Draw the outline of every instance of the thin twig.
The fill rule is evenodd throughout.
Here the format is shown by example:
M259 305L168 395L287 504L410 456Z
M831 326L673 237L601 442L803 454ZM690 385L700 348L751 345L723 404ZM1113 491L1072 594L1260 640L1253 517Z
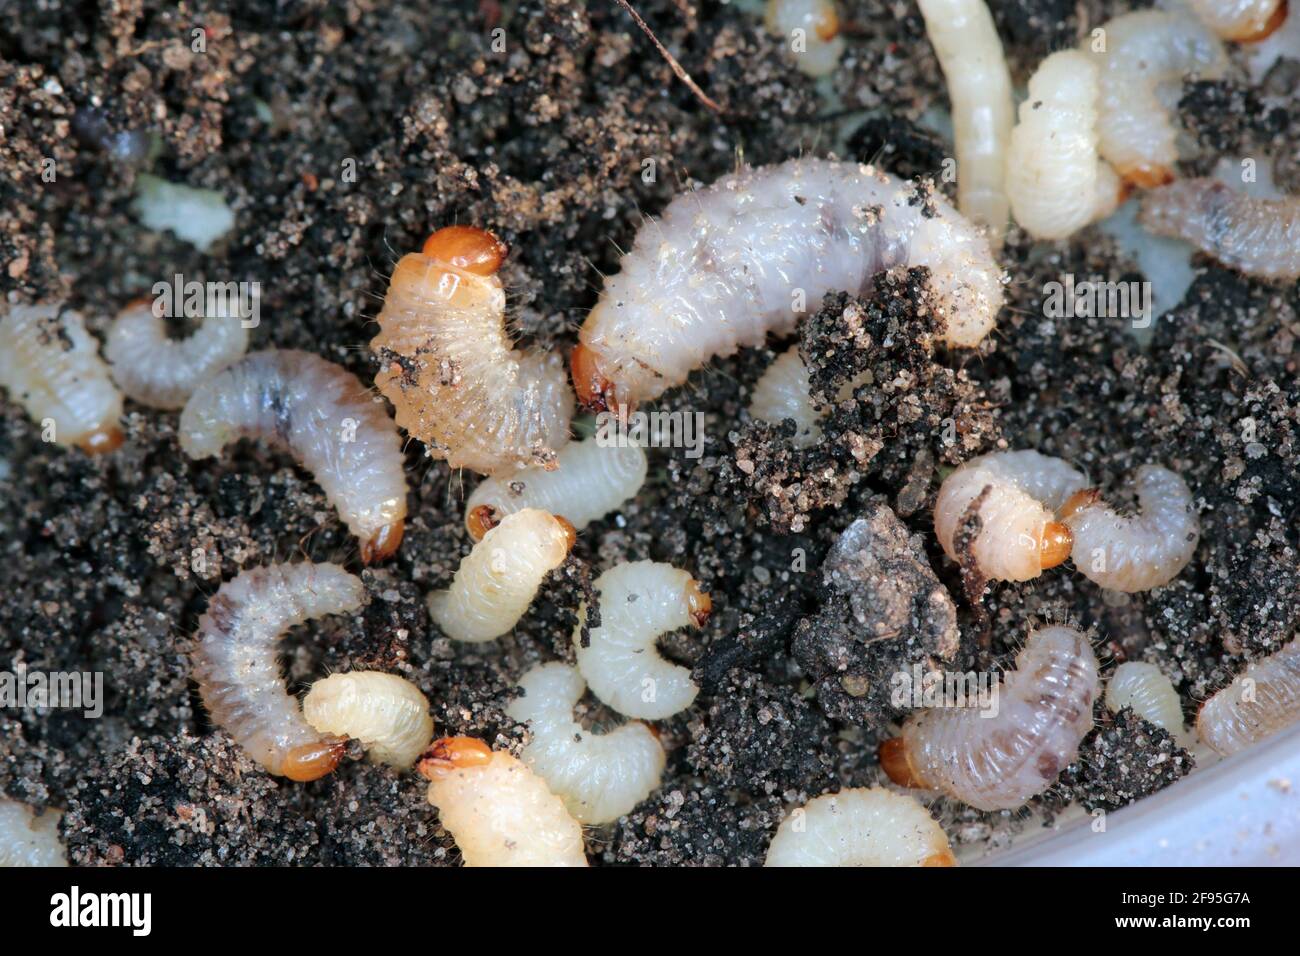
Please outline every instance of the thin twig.
M658 39L646 23L630 4L627 0L616 0L626 10L643 32L647 35L670 66L676 75L695 95L706 107L719 114L723 113L722 108L702 90L689 74Z

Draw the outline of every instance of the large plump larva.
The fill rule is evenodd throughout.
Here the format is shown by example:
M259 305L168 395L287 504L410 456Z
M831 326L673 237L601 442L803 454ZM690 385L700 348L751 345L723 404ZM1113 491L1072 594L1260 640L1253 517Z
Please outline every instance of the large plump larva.
M1181 746L1187 742L1180 699L1169 678L1154 664L1130 661L1119 665L1107 684L1105 695L1106 706L1114 713L1126 707L1131 709L1136 715L1169 732Z
M434 742L419 763L418 771L429 780L428 802L437 808L443 826L452 834L467 867L587 867L581 825L571 816L563 801L549 790L544 780L509 753L495 752L478 739L451 736Z
M302 705L304 717L312 727L323 734L357 739L364 745L371 760L402 769L410 768L433 740L434 723L429 713L429 701L412 682L393 674L374 671L355 671L333 674L313 684Z
M1288 12L1288 0L1188 0L1189 5L1198 18L1221 38L1236 42L1256 42L1268 38L1285 22Z
M563 563L575 539L573 527L566 520L537 509L528 508L509 515L487 532L461 563L449 589L435 592L428 597L430 615L447 636L459 641L482 642L498 637L510 631L529 607L546 574Z
M839 17L833 0L768 0L765 12L765 26L773 36L784 41L793 52L794 62L807 75L818 77L834 72L845 49L845 41L840 35Z
M811 402L809 374L796 346L791 346L788 350L777 357L754 385L749 408L750 417L776 425L788 419L796 423L796 431L792 444L797 448L807 448L816 444L821 440L820 414Z
M582 634L587 618L587 604L580 605L574 643L578 668L594 694L603 702L625 716L647 720L665 719L690 706L700 690L691 679L690 669L667 662L659 652L655 642L660 635L687 626L701 626L712 611L711 601L687 572L659 562L641 561L621 564L603 573L593 585L599 593L600 626L590 629L588 645L583 645Z
M905 722L901 736L881 745L881 764L890 778L900 785L937 789L978 809L988 811L1018 808L1054 783L1062 770L1076 758L1079 744L1093 726L1092 709L1100 689L1097 660L1085 636L1071 627L1048 627L1032 633L1016 659L1016 670L1005 676L998 695L998 709L992 717L974 708L933 708L915 713Z
M595 409L651 401L714 357L731 355L740 347L761 345L767 335L792 333L805 308L814 309L827 291L864 291L876 273L900 265L929 267L937 304L946 319L946 342L972 348L992 329L1003 300L1001 274L984 236L939 196L922 196L915 185L894 181L869 166L816 159L800 159L726 176L709 187L677 196L659 219L643 225L618 274L607 278L601 298L583 325L572 359L574 384L583 403Z
M450 466L492 474L511 468L550 463L556 451L568 441L573 399L561 357L552 353L514 351L505 327L505 293L496 273L507 250L490 232L470 227L446 227L432 234L419 253L405 254L395 268L378 322L382 330L369 344L383 363L374 380L394 407L398 425L428 445L431 456L446 459Z
M524 694L512 702L506 712L512 719L528 723L533 737L522 753L523 761L544 779L552 791L559 795L574 818L584 824L597 825L611 822L629 812L659 786L666 759L663 748L655 734L644 723L631 722L605 734L594 734L573 719L573 710L587 688L579 672L567 665L559 662L540 665L529 671L519 682Z
M0 798L0 868L35 867L67 867L66 853L58 835L58 826L62 813L48 809L38 816L30 806L17 801Z
M311 619L358 610L366 593L361 581L337 565L306 563L274 565L245 571L219 588L201 619L191 657L199 693L214 722L225 730L257 762L271 773L297 781L312 781L333 771L344 753L344 740L315 730L304 718L296 698L287 693L278 659L278 645L287 629Z
M848 789L814 798L782 822L769 847L764 866L771 867L950 867L957 864L944 830L915 798L879 787Z
M1278 652L1251 664L1226 687L1203 703L1195 725L1200 739L1214 751L1225 756L1241 751L1300 721L1300 639L1293 639Z
M362 560L368 563L392 555L401 543L407 506L407 489L400 437L382 402L377 401L352 373L316 355L295 350L269 350L252 353L199 386L186 405L180 419L180 447L194 460L216 456L231 442L244 437L261 438L286 447L314 476L350 531L359 539Z
M86 331L81 315L56 305L14 306L0 319L0 383L43 430L52 425L51 440L66 447L76 447L90 454L109 453L120 446L124 438L119 422L123 409L123 398L99 354L97 341Z

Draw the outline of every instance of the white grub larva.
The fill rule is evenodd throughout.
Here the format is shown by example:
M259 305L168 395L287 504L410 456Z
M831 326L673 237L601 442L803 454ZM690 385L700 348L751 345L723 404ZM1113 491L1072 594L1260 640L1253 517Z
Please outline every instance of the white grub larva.
M1288 0L1188 0L1189 5L1198 18L1221 38L1236 42L1256 42L1269 38L1285 21L1288 14Z
M38 816L30 806L17 801L0 798L0 868L37 867L67 867L65 850L59 839L58 826L62 813L49 808Z
M449 737L436 740L417 765L420 773L429 781L428 802L437 808L442 825L453 835L467 867L587 867L581 828L559 797L550 791L544 780L511 754L493 751L480 740L464 737Z
M1130 661L1118 666L1106 686L1105 701L1109 710L1116 713L1127 707L1140 717L1170 733L1181 747L1187 742L1180 699L1169 678L1154 664Z
M800 159L726 176L709 187L677 196L660 218L643 225L618 274L607 278L601 297L584 324L572 360L574 384L584 405L597 409L648 402L681 383L713 357L733 354L738 348L760 346L768 334L789 334L802 316L800 303L814 309L827 291L864 291L876 273L899 265L930 267L932 287L947 323L946 342L972 348L991 330L1003 300L1001 274L984 237L940 196L922 196L914 184L896 182L869 166L818 159Z
M749 415L756 420L779 424L787 419L795 421L796 429L792 444L797 448L806 448L817 444L821 440L820 414L811 401L809 374L796 346L792 346L773 361L754 385L749 408Z
M1006 674L999 692L997 713L991 717L975 708L934 708L915 713L905 722L901 736L885 742L881 748L881 765L894 782L904 786L936 789L984 811L1018 808L1054 783L1062 770L1076 758L1080 742L1093 726L1093 704L1100 690L1097 660L1085 636L1073 628L1054 626L1033 632L1016 659L1016 671Z
M1222 756L1237 753L1300 721L1300 639L1293 639L1276 653L1251 664L1226 687L1215 694L1202 705L1196 723L1198 735L1205 744Z
M559 451L553 470L538 466L493 476L481 482L471 495L466 505L466 527L476 541L505 516L527 508L536 508L565 518L577 530L613 511L637 494L646 479L648 467L645 451L639 446L602 445L594 439L567 444Z
M303 701L303 714L308 723L320 733L360 740L372 761L403 769L409 768L433 740L434 722L430 716L428 699L413 683L397 675L374 671L355 671L334 674L314 683Z
M555 451L568 441L573 399L560 355L514 350L505 325L505 293L497 273L507 249L493 234L473 227L444 227L431 235L420 252L404 255L395 268L378 322L382 330L369 344L382 363L375 383L394 406L398 424L428 446L431 456L446 459L450 466L492 474L511 468L550 463Z
M354 611L362 605L366 591L360 580L336 565L306 563L274 565L245 571L218 589L201 618L192 654L193 672L202 700L213 718L251 757L271 773L297 781L312 781L333 771L346 747L342 739L316 731L304 718L297 700L287 692L278 659L278 645L287 630L306 621L328 615Z
M121 311L110 326L106 340L105 353L115 380L129 398L147 407L170 410L182 408L197 386L245 354L250 332L239 317L222 312L206 316L197 330L184 340L174 340L168 337L164 319L155 314L152 299L138 299Z
M1030 235L1040 239L1061 239L1112 213L1124 197L1124 188L1110 165L1098 157L1097 108L1100 87L1098 66L1079 51L1062 51L1045 58L1028 82L1028 98L1019 106L1019 122L1011 134L1006 163L1006 185L1015 219Z
M643 561L620 564L602 574L593 585L599 593L600 626L591 628L587 646L583 646L582 632L587 620L587 605L580 605L574 639L577 667L595 695L603 702L625 716L647 720L665 719L690 706L699 691L687 668L670 663L659 652L655 644L660 635L687 626L702 626L712 611L711 600L687 572L659 562Z
M945 867L957 865L944 830L915 798L879 787L849 789L815 798L782 822L768 849L765 867Z
M123 410L123 397L99 354L97 341L86 331L81 315L56 305L14 306L0 319L0 383L42 428L53 425L52 440L58 444L78 448L90 454L109 453L121 445L124 437L118 422Z
M633 721L605 734L593 734L573 718L573 710L587 688L577 669L556 661L534 667L519 682L524 695L512 701L506 713L515 720L528 723L533 737L522 753L523 761L544 779L552 791L559 795L572 815L583 824L598 825L611 822L629 812L659 786L666 759L663 748L655 734L643 723Z
M428 597L429 613L446 635L456 640L476 643L493 639L510 631L526 611L547 573L562 564L575 540L574 528L566 520L537 509L527 508L509 515L488 531L461 563L449 589L435 592Z
M765 24L770 34L786 43L793 52L794 61L801 71L813 77L825 76L835 70L845 49L845 41L840 35L839 16L833 0L768 0L765 12Z
M359 539L362 560L368 563L391 556L401 543L407 506L407 491L400 437L382 402L377 401L352 373L314 354L293 350L269 350L252 353L199 386L186 405L180 419L180 446L193 459L217 456L228 443L244 437L267 439L287 448L315 478L351 532Z

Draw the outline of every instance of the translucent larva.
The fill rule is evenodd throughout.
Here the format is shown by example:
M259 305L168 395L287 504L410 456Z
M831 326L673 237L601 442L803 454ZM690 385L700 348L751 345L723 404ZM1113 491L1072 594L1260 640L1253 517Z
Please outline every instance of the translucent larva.
M815 798L783 821L770 845L764 865L771 867L940 867L957 865L944 830L915 798L879 787L847 789Z
M1196 721L1197 732L1202 741L1219 754L1228 755L1238 752L1300 721L1300 639L1293 639L1278 652L1251 664L1226 687L1215 694L1202 705Z
M308 723L320 733L359 740L365 747L371 760L402 769L409 768L428 747L433 738L434 723L429 714L429 703L423 693L411 682L394 674L372 671L356 671L334 674L313 684L302 705L303 714Z
M451 736L436 741L418 763L418 771L429 780L428 801L438 809L442 825L453 835L467 867L586 866L581 825L570 815L562 800L550 791L543 779L509 753L495 752L478 739Z
M1236 42L1256 42L1268 38L1285 22L1288 11L1288 0L1188 0L1189 5L1198 18L1221 38Z
M891 779L900 785L936 789L984 811L1017 808L1052 785L1065 767L1075 760L1081 740L1093 727L1093 704L1100 690L1097 659L1084 635L1069 627L1048 627L1032 633L1016 659L1016 670L1005 677L1000 688L997 713L989 718L982 710L970 708L934 708L914 713L904 725L902 735L881 745L881 764Z
M587 688L576 669L559 662L535 666L519 682L524 695L513 701L506 712L512 719L528 723L533 737L522 753L523 760L563 801L574 818L584 824L597 825L613 821L629 812L659 786L666 759L663 747L653 732L644 723L632 722L604 734L593 733L574 720L573 710Z
M837 8L832 0L768 0L765 13L765 24L770 34L786 43L793 52L794 61L801 71L813 77L824 76L834 71L845 48L845 40L841 37Z
M484 480L472 493L466 505L466 526L475 541L504 517L525 508L534 508L563 516L577 530L615 510L637 494L647 477L647 460L644 450L637 446L621 447L600 444L594 439L565 445L559 452L553 470L537 467L507 472Z
M67 867L66 853L58 835L58 828L61 812L48 809L38 816L30 806L16 801L0 798L0 868L35 867Z
M428 445L431 456L446 459L450 466L491 474L516 467L550 463L555 451L568 441L573 399L560 355L514 350L505 325L505 294L497 273L507 249L491 232L459 226L440 229L429 237L420 252L403 255L393 274L383 308L377 319L382 331L369 344L382 363L375 384L394 405L398 425Z
M202 700L213 718L251 757L271 773L297 781L312 781L333 771L341 758L346 745L341 739L315 730L303 716L297 700L286 691L278 657L278 644L288 629L311 619L358 610L366 595L362 581L336 565L306 563L274 565L245 571L218 589L201 618L192 653L193 672Z
M182 408L197 386L217 372L239 359L248 349L249 331L239 317L222 312L206 316L198 329L185 340L170 340L163 319L154 313L151 300L143 299L132 303L120 312L109 328L104 353L112 368L113 377L127 397L149 407L168 410Z
M228 443L244 437L261 438L286 447L316 479L348 528L359 539L362 559L368 563L392 555L401 543L407 506L407 490L400 436L382 403L375 400L355 376L339 366L313 354L294 350L269 350L252 353L199 386L185 406L180 419L180 446L194 459L217 456Z
M43 428L52 423L51 440L66 447L76 447L90 454L109 453L120 446L124 437L119 424L124 400L99 354L97 341L87 332L80 314L62 310L59 305L13 306L0 320L0 385L7 389L12 400L22 405L30 417Z
M574 530L568 522L538 509L527 508L507 516L495 527L490 529L461 563L449 589L431 594L428 599L429 611L434 620L447 636L459 641L482 642L501 636L512 629L528 608L547 573L562 564L574 541Z
M659 562L643 561L620 564L602 574L593 585L599 594L600 627L591 627L585 647L582 633L587 621L587 604L580 605L574 641L578 669L599 700L628 717L649 720L664 719L690 706L700 690L691 679L690 669L666 661L655 646L659 635L687 626L702 626L712 610L711 600L687 572Z
M622 272L607 278L601 298L585 322L572 358L574 384L583 403L596 408L648 401L679 384L713 357L731 355L740 347L761 345L768 333L789 334L807 309L814 309L827 291L862 292L878 272L900 265L930 267L938 305L947 321L946 341L954 346L973 347L992 329L1003 299L1000 271L982 234L940 197L926 194L913 184L896 182L868 166L817 159L801 159L726 176L711 186L676 197L659 220L650 220L639 232L633 249L622 260Z
M821 438L821 416L811 401L809 374L796 346L792 346L776 358L754 385L749 410L751 418L776 424L788 419L796 422L796 432L792 442L796 448L806 448L817 444Z
M1118 666L1107 684L1105 695L1106 706L1114 713L1127 707L1140 717L1170 733L1182 745L1186 739L1180 699L1169 678L1154 664L1130 661Z

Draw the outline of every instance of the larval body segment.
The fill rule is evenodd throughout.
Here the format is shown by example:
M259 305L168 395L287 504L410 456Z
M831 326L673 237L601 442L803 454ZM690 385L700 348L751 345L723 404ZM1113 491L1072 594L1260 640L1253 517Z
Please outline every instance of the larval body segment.
M68 865L65 850L58 836L58 827L62 813L49 808L38 816L32 807L14 800L0 798L0 868L41 867L64 867Z
M1275 654L1252 663L1227 686L1215 694L1202 705L1196 724L1199 738L1216 752L1225 756L1241 751L1300 721L1300 639L1293 639Z
M434 724L429 714L429 701L414 684L398 675L375 671L355 671L333 674L315 683L303 701L303 714L310 725L321 733L359 740L364 745L370 760L402 769L409 768L432 741Z
M888 867L953 866L956 862L943 829L915 798L879 787L847 789L815 798L786 818L781 824L769 848L764 866L772 867Z

